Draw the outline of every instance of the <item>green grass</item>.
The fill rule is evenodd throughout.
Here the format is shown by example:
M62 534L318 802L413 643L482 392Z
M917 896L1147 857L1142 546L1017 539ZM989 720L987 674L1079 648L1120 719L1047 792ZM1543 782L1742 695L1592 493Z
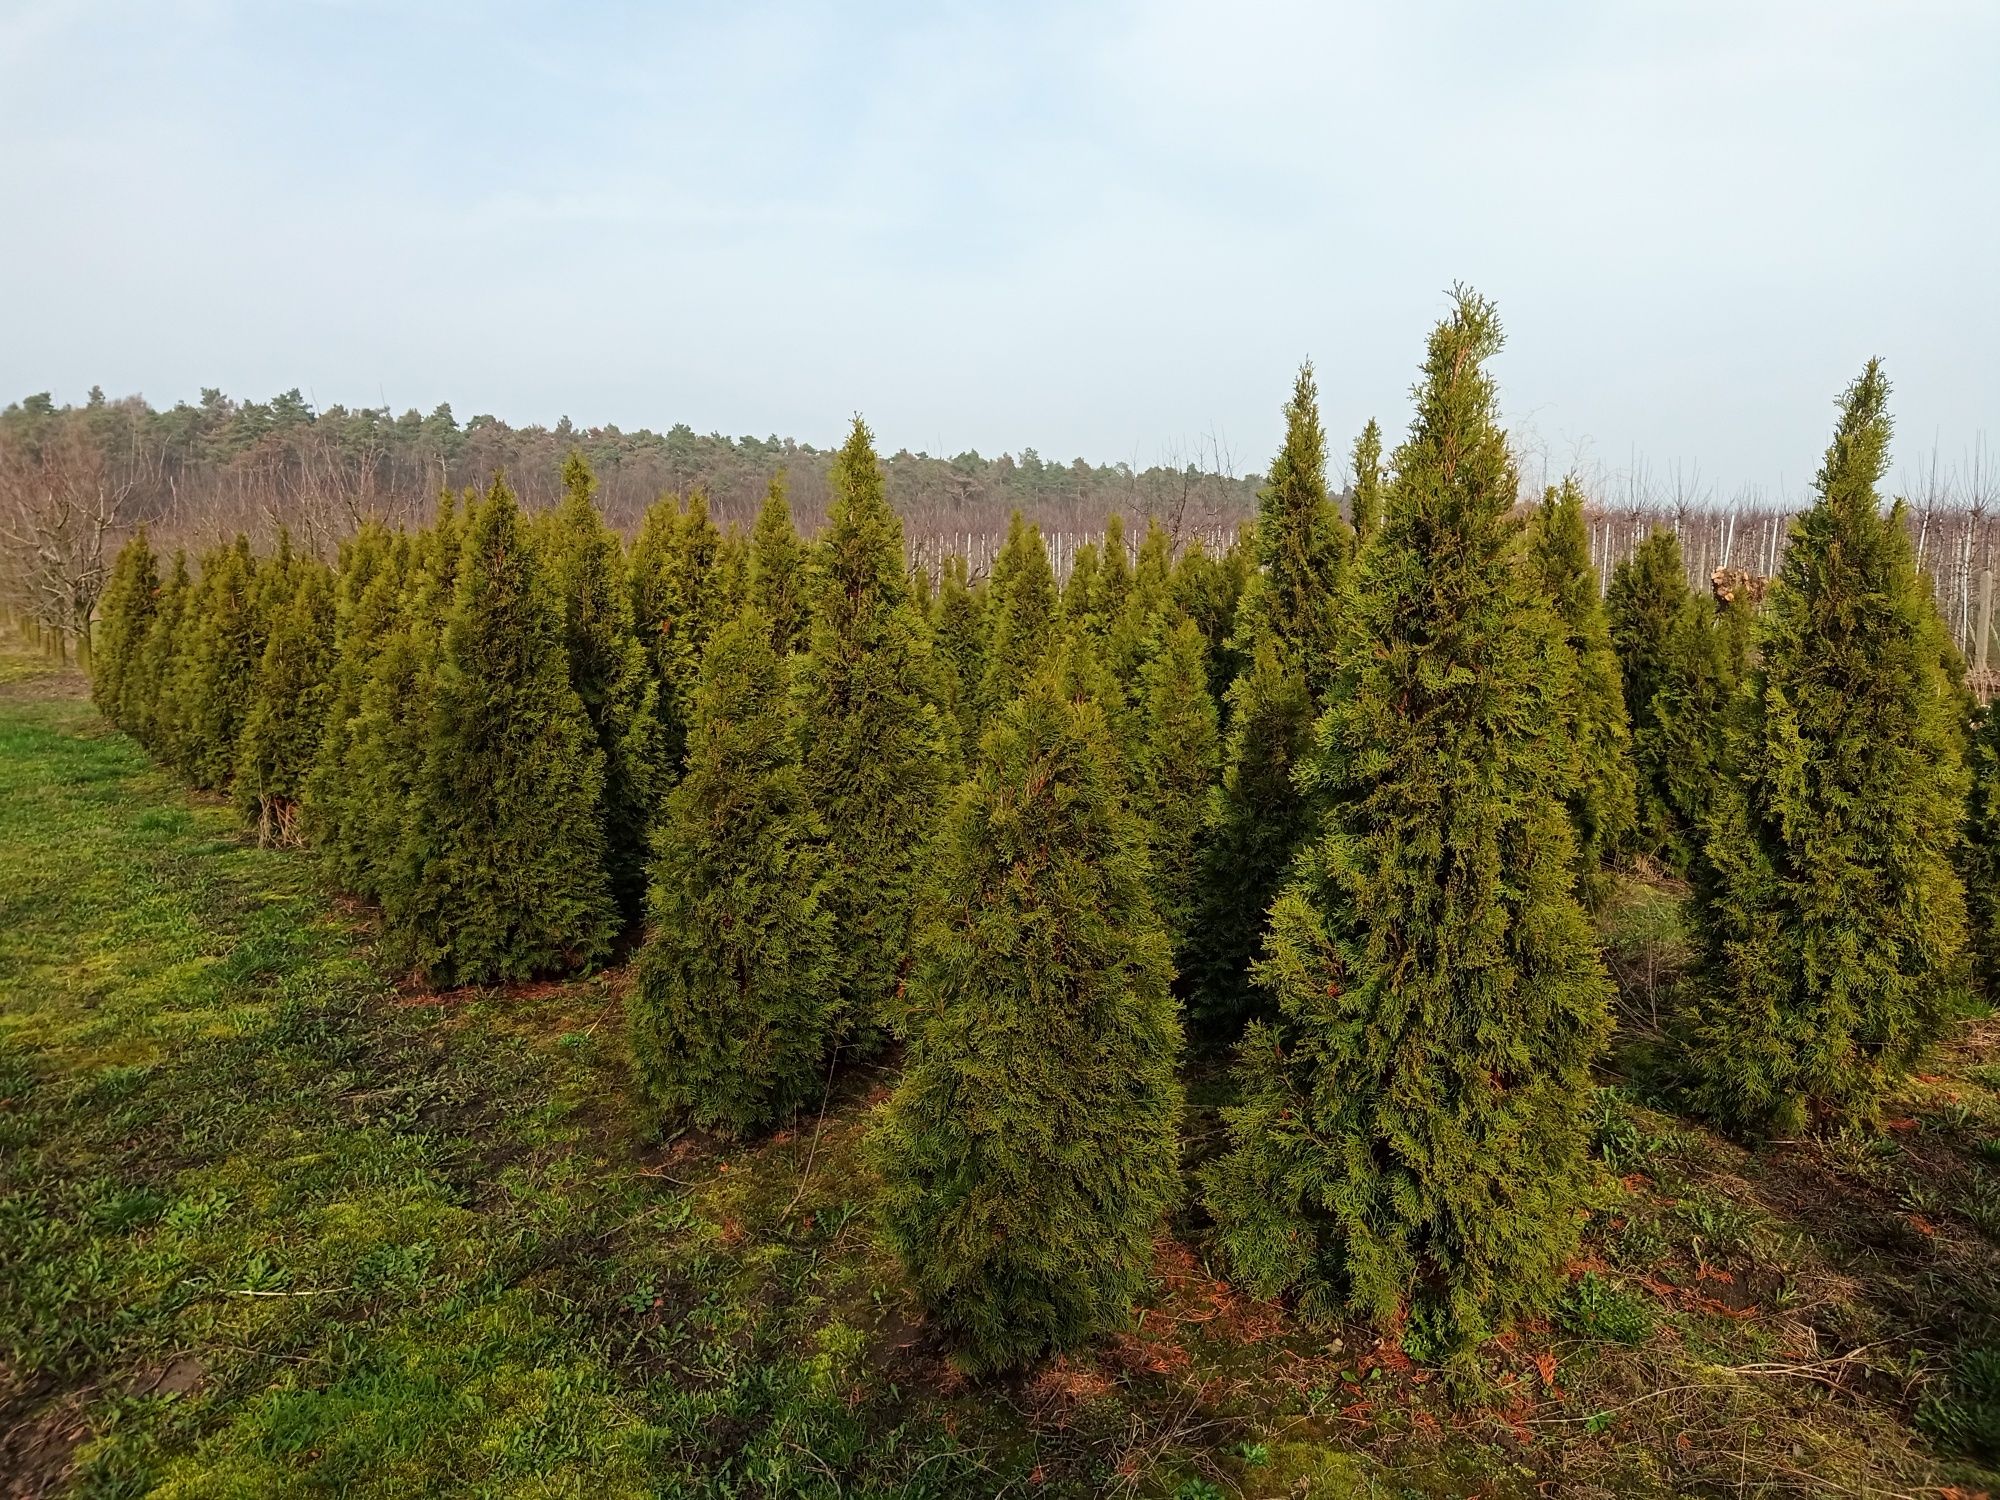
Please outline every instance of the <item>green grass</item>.
M1552 1316L1489 1347L1478 1381L1451 1389L1368 1329L1314 1329L1233 1294L1208 1264L1208 1228L1190 1206L1161 1241L1154 1288L1136 1325L1011 1380L971 1385L954 1376L873 1234L859 1144L892 1071L844 1073L824 1109L754 1144L650 1137L628 1107L617 972L569 984L442 996L400 992L374 960L370 919L323 888L311 855L254 848L227 807L178 789L79 700L77 679L0 653L0 1493L106 1496L1240 1496L1887 1493L1987 1482L1993 1432L1999 1029L1973 1021L1936 1082L1914 1086L1906 1134L1751 1154L1611 1087L1598 1101L1604 1183L1576 1272ZM1619 908L1618 952L1647 1010L1682 938L1664 896L1643 890Z

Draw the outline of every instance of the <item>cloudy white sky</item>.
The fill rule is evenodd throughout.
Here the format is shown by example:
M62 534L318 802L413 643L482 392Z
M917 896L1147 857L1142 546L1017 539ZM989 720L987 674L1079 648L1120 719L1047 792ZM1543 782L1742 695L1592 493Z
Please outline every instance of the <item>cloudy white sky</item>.
M297 384L316 400L473 413L833 439L858 408L889 446L1150 462L1220 438L1242 470L1264 467L1296 361L1318 362L1328 426L1342 440L1372 413L1399 429L1423 337L1457 279L1497 299L1511 338L1497 367L1510 420L1551 462L1694 476L1722 491L1798 489L1823 449L1834 394L1871 353L1889 362L1904 466L1935 449L1949 465L2000 425L2000 4L1990 0L1582 0L1521 4L728 4L108 3L0 0L0 400L43 389L76 400L94 383L169 404L209 385L258 396Z

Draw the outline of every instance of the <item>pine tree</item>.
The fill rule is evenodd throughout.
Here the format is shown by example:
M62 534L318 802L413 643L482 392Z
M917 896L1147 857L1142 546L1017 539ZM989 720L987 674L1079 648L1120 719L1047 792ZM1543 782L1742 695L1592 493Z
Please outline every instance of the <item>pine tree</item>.
M995 561L989 607L993 624L980 696L983 718L996 716L1029 682L1060 637L1060 602L1054 576L1039 529L1028 524L1017 509L1012 515L1007 539Z
M1158 912L1177 947L1185 944L1191 932L1201 884L1201 853L1220 750L1217 709L1208 689L1206 641L1194 621L1183 619L1168 635L1163 649L1142 671L1142 722L1133 799L1147 829Z
M93 700L109 722L131 732L144 691L137 685L141 670L139 660L156 609L160 583L158 565L143 526L119 549L98 605L98 626L94 648L89 652Z
M1275 909L1258 977L1276 996L1278 1020L1251 1027L1240 1052L1241 1103L1224 1113L1231 1147L1207 1176L1208 1200L1235 1277L1257 1295L1293 1294L1313 1314L1345 1307L1392 1328L1408 1315L1407 1343L1433 1354L1461 1351L1514 1313L1546 1304L1574 1245L1587 1168L1590 1068L1607 1035L1608 984L1587 918L1571 891L1573 837L1562 802L1573 754L1564 740L1567 651L1522 562L1520 527L1508 517L1518 486L1483 363L1500 345L1492 305L1464 290L1431 340L1410 435L1397 454L1382 526L1361 559L1343 676L1321 725L1311 774L1326 802L1325 818Z
M1352 526L1357 546L1364 545L1379 527L1383 511L1384 477L1381 462L1381 435L1378 423L1371 418L1355 442L1352 452L1354 478L1351 498Z
M408 889L391 902L389 916L401 949L433 982L444 985L523 979L589 964L607 953L616 923L606 872L603 830L596 816L603 788L603 759L582 704L570 683L561 604L530 546L512 493L498 479L468 519L430 696L424 763L416 785L407 850Z
M1570 709L1570 732L1577 756L1567 801L1577 833L1578 889L1593 905L1608 892L1603 866L1629 839L1635 815L1631 743L1618 658L1612 648L1608 622L1591 562L1580 487L1567 479L1560 488L1549 487L1529 529L1528 556L1545 598L1551 603L1575 662L1575 696Z
M750 539L749 578L752 603L771 624L774 646L781 654L803 649L807 642L810 617L808 549L797 533L787 498L785 475L781 472L773 477Z
M773 625L753 608L715 633L707 647L691 719L686 773L667 799L653 871L651 919L628 1008L633 1049L642 1092L662 1115L688 1114L700 1125L740 1133L767 1126L806 1102L822 1078L834 1025L832 927L824 906L826 861L805 792L790 709L787 659L772 651Z
M1959 699L1943 668L1943 628L1914 560L1900 504L1884 514L1877 491L1889 441L1888 384L1874 360L1844 394L1835 435L1816 480L1817 503L1799 520L1761 621L1759 651L1727 748L1736 779L1712 810L1695 909L1704 944L1691 1061L1706 1108L1726 1122L1790 1133L1827 1120L1872 1116L1882 1096L1936 1038L1964 981L1966 900L1953 863L1968 780L1960 752Z
M182 618L173 685L178 743L178 770L199 790L225 790L230 784L245 710L263 648L263 625L256 606L256 570L247 538L239 536L233 544L216 548L203 561L200 581Z
M332 688L334 613L333 576L324 565L309 559L294 561L287 570L296 582L291 600L269 618L264 647L238 747L233 793L239 807L256 822L260 841L271 845L299 842L299 809L305 784L323 736Z
M912 980L907 1067L870 1143L883 1180L882 1228L929 1313L957 1343L959 1363L973 1372L1013 1367L1122 1321L1145 1279L1154 1232L1176 1196L1180 1034L1171 997L1168 941L1149 900L1142 828L1124 804L1102 718L1091 703L1073 704L1045 673L1005 709L947 817L928 894Z
M625 916L636 919L643 907L650 854L649 839L661 796L671 780L665 735L658 721L658 687L634 628L624 556L618 537L605 525L595 503L596 482L581 454L572 453L563 470L564 500L543 519L542 536L549 574L564 612L564 635L571 685L581 700L605 766L599 815L612 894Z
M803 763L808 795L832 845L830 899L838 958L836 979L842 1028L865 1048L892 1012L905 970L917 880L943 791L956 767L957 728L946 707L927 627L907 595L901 522L889 505L868 428L858 419L833 464L828 525L816 552L811 638L801 677Z
M984 678L988 637L988 592L983 583L976 586L968 582L968 563L962 555L946 558L940 589L933 610L933 637L946 699L958 723L960 756L967 764L975 756L983 720L979 696Z

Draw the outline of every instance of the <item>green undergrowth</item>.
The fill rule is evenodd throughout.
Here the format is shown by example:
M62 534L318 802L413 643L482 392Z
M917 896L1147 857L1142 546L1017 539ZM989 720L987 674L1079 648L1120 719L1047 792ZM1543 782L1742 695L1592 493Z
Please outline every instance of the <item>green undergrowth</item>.
M1555 1315L1489 1346L1476 1376L1447 1383L1393 1336L1300 1327L1281 1309L1244 1300L1211 1273L1207 1225L1184 1207L1159 1245L1152 1288L1134 1326L1015 1378L974 1384L955 1376L873 1233L860 1141L893 1076L893 1059L846 1069L790 1128L745 1145L647 1135L629 1106L618 970L573 983L441 996L398 989L375 960L371 917L328 893L309 854L256 849L221 802L188 796L95 718L71 677L0 655L0 1472L20 1495L1159 1496L1913 1493L1984 1483L2000 1433L1994 1242L2000 1234L2000 1028L1971 1020L1881 1135L1744 1151L1663 1110L1642 1084L1613 1076L1600 1099L1601 1178L1585 1246ZM1673 969L1675 897L1643 887L1606 923L1628 1013L1669 1003L1631 977ZM1212 1125L1220 1084L1194 1079L1191 1152Z

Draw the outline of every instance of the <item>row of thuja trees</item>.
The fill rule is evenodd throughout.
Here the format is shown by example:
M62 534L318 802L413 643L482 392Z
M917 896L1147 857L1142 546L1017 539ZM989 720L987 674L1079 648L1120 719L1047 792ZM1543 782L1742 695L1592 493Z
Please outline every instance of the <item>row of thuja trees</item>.
M1235 1048L1236 1098L1199 1188L1234 1276L1316 1314L1363 1313L1434 1353L1460 1351L1555 1290L1588 1182L1591 1071L1609 1036L1610 990L1590 915L1615 864L1644 856L1690 877L1703 948L1676 1059L1691 1099L1749 1131L1865 1117L1938 1029L1968 977L1967 886L1985 923L1992 826L1992 736L1976 719L1900 526L1879 505L1887 389L1873 364L1846 396L1811 510L1763 609L1694 594L1663 531L1598 596L1577 489L1553 490L1525 520L1486 362L1501 343L1492 306L1464 292L1431 339L1407 439L1386 460L1373 423L1354 445L1351 519L1333 502L1311 369L1301 372L1251 542L1218 558L1149 532L1082 552L1060 589L1038 536L1018 520L990 580L911 573L867 429L858 421L834 465L828 526L804 543L776 489L748 539L718 533L699 501L659 503L628 550L601 522L581 459L556 510L528 519L499 481L416 534L363 530L332 567L236 545L161 567L141 536L122 553L102 613L94 690L106 713L197 786L230 791L270 837L311 841L343 884L379 902L390 948L437 984L503 981L593 965L635 924L643 933L628 1010L638 1086L660 1114L735 1133L761 1129L821 1097L840 1061L902 1043L902 1076L872 1135L882 1232L970 1369L1007 1367L1119 1320L1140 1288L1162 1215L1180 1196L1181 1055L1188 1044Z

